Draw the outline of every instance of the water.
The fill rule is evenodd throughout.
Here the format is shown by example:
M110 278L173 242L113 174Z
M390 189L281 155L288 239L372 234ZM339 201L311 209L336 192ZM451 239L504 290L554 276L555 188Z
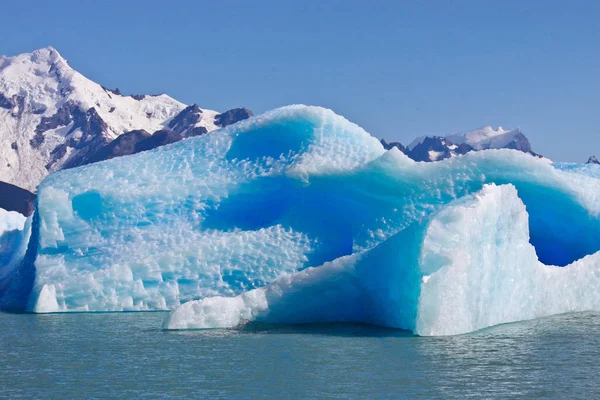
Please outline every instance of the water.
M600 398L600 314L574 314L502 326L463 336L432 338L415 337L405 332L358 325L333 325L277 328L255 327L246 331L226 331L165 332L159 329L165 313L122 313L118 314L58 314L52 315L0 314L0 398L245 398L441 398Z

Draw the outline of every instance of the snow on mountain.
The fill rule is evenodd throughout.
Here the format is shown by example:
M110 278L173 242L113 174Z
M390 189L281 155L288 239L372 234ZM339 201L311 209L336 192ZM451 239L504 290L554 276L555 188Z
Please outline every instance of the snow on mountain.
M519 128L511 130L505 130L500 126L496 131L489 125L466 133L462 133L446 136L447 139L458 145L465 143L471 146L475 150L509 148L523 151L524 152L532 152L531 147L528 141Z
M513 149L528 153L539 158L543 158L532 151L530 143L520 129L505 130L501 127L495 130L490 126L486 126L466 133L452 134L444 137L440 136L422 136L417 138L407 146L403 152L415 161L436 161L464 154L471 151L477 151L489 149Z
M600 165L600 161L594 156L591 156L588 160L586 164L595 164Z
M51 46L31 52L11 57L0 56L0 180L33 190L46 175L59 169L87 163L89 158L121 134L135 130L143 130L151 133L165 129L173 129L184 137L205 133L219 127L223 114L210 110L201 109L196 105L190 107L164 94L124 96L117 90L110 90L88 79L73 69L63 57ZM187 119L180 117L178 126L168 124L184 110L193 115Z
M403 145L399 142L387 142L383 139L381 139L380 142L384 148L384 149L389 150L395 147L396 148L398 148L401 152L405 153L406 151L406 149L404 145Z

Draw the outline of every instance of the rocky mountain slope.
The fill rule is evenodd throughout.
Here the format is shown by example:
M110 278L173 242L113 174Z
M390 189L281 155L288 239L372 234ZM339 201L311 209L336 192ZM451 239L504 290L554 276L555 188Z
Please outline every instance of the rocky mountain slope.
M600 160L599 160L594 156L592 156L588 159L587 164L593 164L600 165Z
M203 109L195 105L188 106L166 95L139 95L125 96L118 89L110 90L88 79L73 69L55 49L50 47L11 57L0 56L0 180L34 191L40 181L48 174L63 168L73 167L106 158L108 154L120 155L121 146L106 147L126 132L143 131L147 134L130 134L126 142L143 137L145 143L137 145L132 151L140 151L187 137L199 135L248 117L253 113L245 109L232 109L224 113Z
M509 130L505 130L501 127L495 130L490 126L486 126L466 133L453 134L444 137L440 136L423 136L416 139L406 147L398 142L393 142L389 143L384 140L381 140L382 145L387 149L396 147L415 161L423 161L428 162L437 161L465 154L471 151L477 151L489 149L512 149L521 151L532 155L539 158L544 158L532 151L530 143L520 129Z

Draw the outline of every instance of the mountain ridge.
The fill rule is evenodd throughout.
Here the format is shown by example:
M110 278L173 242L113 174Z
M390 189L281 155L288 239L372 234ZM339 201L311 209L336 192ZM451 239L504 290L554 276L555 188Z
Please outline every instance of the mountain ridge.
M100 157L95 153L104 151L105 147L122 134L140 129L152 133L172 128L168 124L182 112L192 107L195 117L184 119L174 130L182 138L206 133L253 114L248 109L236 109L220 113L214 110L202 109L196 105L187 106L165 94L153 95L123 95L119 89L112 90L90 80L70 66L67 60L52 46L13 56L0 56L0 180L33 191L46 175L64 168L82 165Z
M382 145L388 150L394 146L404 153L410 158L416 161L432 162L454 157L465 154L471 151L478 151L490 149L512 149L527 153L535 157L551 161L534 152L528 139L522 132L520 128L509 130L505 130L501 127L494 129L488 125L477 129L463 133L452 134L444 136L422 136L415 139L407 146L403 146L400 142L386 142L383 138L381 141Z

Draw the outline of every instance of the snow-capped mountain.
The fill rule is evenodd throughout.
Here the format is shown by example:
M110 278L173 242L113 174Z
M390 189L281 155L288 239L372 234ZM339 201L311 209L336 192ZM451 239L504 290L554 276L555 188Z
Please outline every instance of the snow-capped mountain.
M405 153L406 151L406 147L399 142L388 142L383 139L379 140L384 148L384 149L389 150L393 148L398 148L401 152Z
M216 111L201 109L196 105L188 106L166 95L122 95L118 89L110 90L88 79L70 67L67 62L52 46L32 52L11 57L0 56L0 179L33 191L46 175L62 168L88 163L90 158L99 158L95 154L125 132L140 130L152 133L166 129L173 130L180 138L206 133L234 120L237 111L220 114Z
M221 114L217 114L213 111L201 109L195 104L186 108L169 121L167 129L162 129L151 133L143 129L130 131L122 134L110 142L98 148L72 158L62 168L70 168L121 156L134 154L139 152L153 149L157 147L176 142L189 137L201 135L218 128L223 127L253 116L253 112L245 108L240 108L229 110ZM205 120L213 121L210 127Z
M587 164L593 164L600 165L600 160L599 160L594 156L592 156L588 159Z
M477 151L489 149L513 149L528 153L541 159L542 157L532 151L530 143L520 129L509 130L505 130L501 127L495 130L490 126L486 126L466 133L452 134L444 137L440 136L423 136L416 139L405 148L400 143L396 142L388 143L383 140L381 141L385 148L397 147L415 161L437 161L459 155L465 154L471 151Z
M529 141L523 134L519 128L511 130L505 130L500 126L496 131L490 126L484 126L484 127L465 133L453 134L445 137L456 145L467 144L475 150L496 149L502 148L519 150L524 152L531 153L532 151Z

